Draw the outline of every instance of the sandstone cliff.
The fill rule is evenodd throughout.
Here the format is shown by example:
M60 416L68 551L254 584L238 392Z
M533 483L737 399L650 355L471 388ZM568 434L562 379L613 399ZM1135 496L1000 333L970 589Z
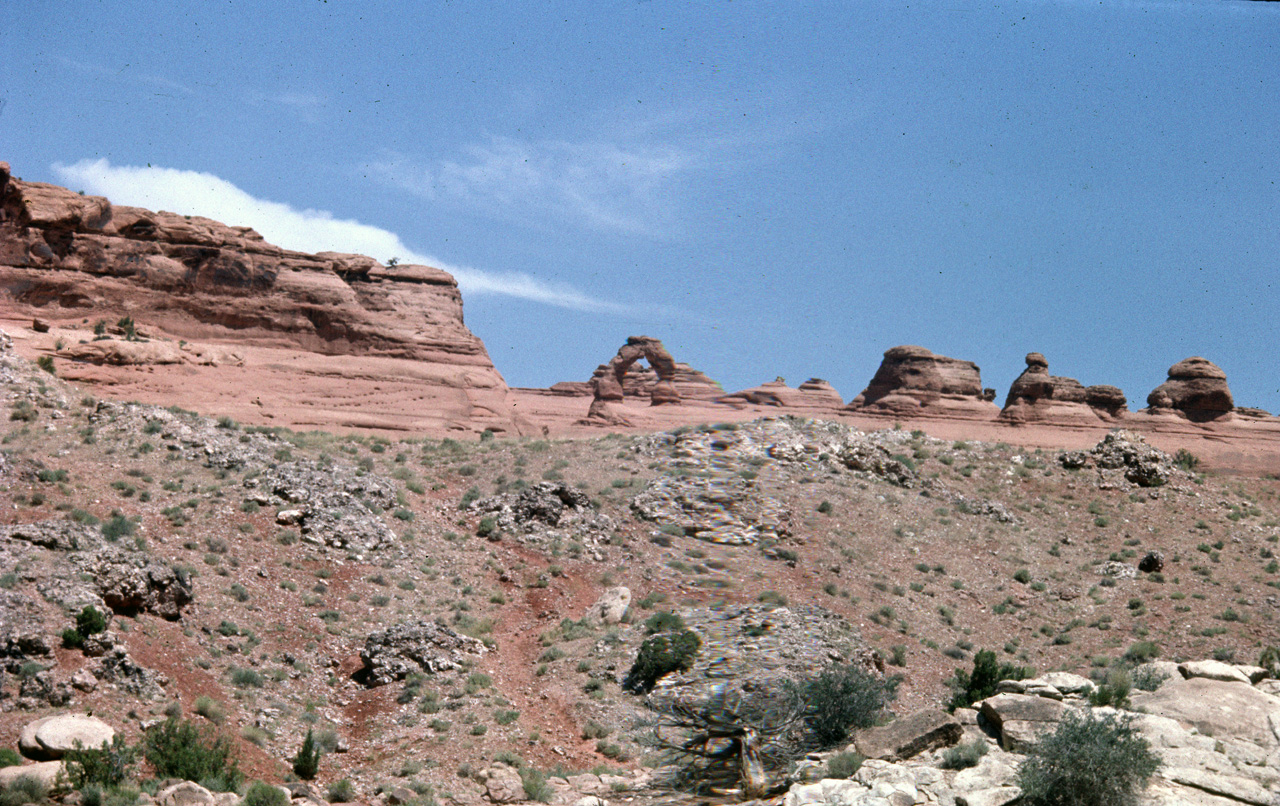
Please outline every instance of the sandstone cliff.
M52 354L72 363L66 371L87 381L104 380L86 367L92 364L186 363L201 367L198 380L219 387L236 384L242 396L256 396L263 411L277 396L279 405L312 405L315 424L371 427L518 430L506 387L481 342L464 324L461 298L455 279L440 269L416 265L383 266L368 256L335 253L305 254L270 245L255 231L202 218L114 205L102 197L80 195L59 186L11 179L8 166L0 162L0 294L11 313L35 316L54 326L59 345L83 339L75 329L89 322L132 319L129 341L106 350L82 345ZM380 374L388 382L383 397L361 392L359 403L341 389L346 380ZM207 361L211 344L234 345L235 361ZM135 340L140 332L152 337L145 349Z
M1027 367L1012 385L1000 416L1002 420L1013 423L1044 422L1091 425L1118 420L1127 412L1126 400L1120 388L1107 385L1084 387L1077 379L1050 375L1048 371L1048 362L1042 354L1034 352L1026 355Z

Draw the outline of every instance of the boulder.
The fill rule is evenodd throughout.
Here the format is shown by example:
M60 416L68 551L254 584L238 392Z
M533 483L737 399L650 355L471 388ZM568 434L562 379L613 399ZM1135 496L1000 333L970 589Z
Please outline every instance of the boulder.
M1168 372L1168 379L1148 395L1148 410L1151 414L1169 410L1194 422L1205 422L1221 418L1229 414L1235 406L1227 381L1225 372L1208 360L1200 357L1190 357L1173 365Z
M85 748L98 748L105 742L110 744L115 734L114 729L104 721L95 717L76 714L64 714L39 719L25 726L19 737L19 747L24 756L39 760L52 760L61 758L66 752L75 748L77 741Z
M181 615L181 609L192 601L193 595L190 579L171 565L157 560L147 555L114 550L99 553L92 559L90 569L99 592L107 606L116 612L130 615L148 611L169 620L177 620Z
M986 419L997 413L981 385L979 367L974 363L935 354L922 346L906 345L892 348L885 352L880 366L869 384L845 409L852 412L905 416L924 414Z
M0 787L6 787L12 784L20 778L30 777L40 782L47 788L53 787L61 776L65 773L63 761L45 761L28 764L15 765L0 768Z
M1108 433L1089 453L1101 475L1108 475L1107 471L1119 471L1125 480L1140 487L1155 487L1162 486L1177 478L1180 472L1175 465L1171 457L1148 444L1142 435L1123 429L1118 429Z
M628 610L632 597L630 589L626 587L620 586L606 589L584 615L584 619L608 625L620 623Z
M857 752L868 758L896 761L906 760L927 751L956 744L963 734L963 727L954 717L944 711L931 709L917 712L894 720L888 724L858 732L854 744Z
M415 620L401 623L368 636L361 654L363 666L354 676L368 687L380 686L408 676L411 672L422 671L433 673L461 668L462 662L470 656L484 655L488 650L481 641L458 633L445 625L427 620Z
M1185 679L1198 678L1222 682L1232 682L1252 685L1250 678L1236 667L1230 664L1215 660L1202 660L1181 663L1178 667L1179 672Z
M1056 700L1031 695L1007 693L999 694L982 701L979 707L980 713L999 733L1002 749L1015 752L1023 752L1037 741L1043 733L1052 731L1067 708Z
M1233 737L1251 742L1263 748L1280 748L1280 740L1272 726L1280 723L1280 698L1239 682L1222 682L1201 677L1168 681L1155 692L1134 692L1131 696L1133 707L1158 716L1164 716L1196 729L1202 734L1215 737Z
M522 779L516 769L504 764L496 763L478 772L477 777L478 781L485 786L487 796L492 803L514 803L526 800Z
M207 789L194 782L184 781L170 786L159 791L155 797L155 806L215 806L215 795Z

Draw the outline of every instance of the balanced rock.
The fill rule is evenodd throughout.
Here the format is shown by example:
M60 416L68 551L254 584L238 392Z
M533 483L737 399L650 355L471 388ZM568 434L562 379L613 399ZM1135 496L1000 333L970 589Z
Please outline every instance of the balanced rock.
M1114 386L1083 387L1076 379L1049 375L1047 358L1039 353L1033 352L1026 355L1026 368L1011 387L999 419L1012 423L1045 422L1080 424L1097 424L1099 420L1109 421L1118 417L1126 411L1126 403L1123 393Z
M934 354L924 347L909 345L892 348L884 353L883 361L868 386L845 408L851 412L909 416L919 414L985 419L996 413L982 385L979 368L975 363Z
M1208 360L1200 357L1190 357L1173 365L1168 372L1168 379L1148 395L1148 413L1173 412L1195 422L1204 422L1220 418L1230 413L1234 407L1233 399L1228 385L1225 372Z
M20 734L19 747L24 756L40 760L52 760L61 758L66 752L75 748L77 742L87 748L98 748L105 742L110 743L115 735L114 729L104 721L95 717L76 714L64 714L43 718L28 724Z

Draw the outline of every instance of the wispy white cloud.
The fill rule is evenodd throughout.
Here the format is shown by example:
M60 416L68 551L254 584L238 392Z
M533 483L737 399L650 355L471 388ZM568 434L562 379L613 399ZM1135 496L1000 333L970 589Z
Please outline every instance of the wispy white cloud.
M487 213L534 223L550 219L608 232L658 236L666 233L675 225L679 187L688 173L704 163L697 151L673 143L625 144L601 140L574 142L562 140L525 141L509 137L494 137L464 147L458 157L425 162L391 151L366 166L381 181L427 199L453 201L484 209Z
M55 55L54 60L63 66L96 77L118 81L135 83L170 90L189 95L194 93L193 89L185 85L162 76L144 71L129 62L116 67L107 67L97 64L82 62Z
M594 298L570 286L548 282L522 272L493 273L462 266L451 265L410 248L393 232L353 220L336 218L328 211L310 209L298 210L286 204L256 198L226 180L209 173L160 167L115 166L105 159L79 161L71 165L55 164L52 169L64 183L110 199L115 203L212 218L234 225L251 226L270 242L289 249L308 252L333 251L364 254L384 262L395 256L402 262L431 265L446 270L456 278L465 294L499 294L564 308L592 312L622 313L626 307Z

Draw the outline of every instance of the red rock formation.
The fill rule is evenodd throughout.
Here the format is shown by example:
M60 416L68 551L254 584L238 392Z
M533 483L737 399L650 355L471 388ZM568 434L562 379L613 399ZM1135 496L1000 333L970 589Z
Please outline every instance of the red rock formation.
M1051 422L1065 424L1097 424L1098 420L1110 421L1118 418L1127 410L1124 395L1116 386L1098 386L1086 388L1073 378L1053 376L1048 373L1048 362L1042 354L1034 352L1026 355L1026 369L1012 384L1000 417L1004 421L1016 424L1031 422Z
M1204 422L1222 418L1231 413L1234 407L1233 399L1227 383L1225 372L1208 360L1200 357L1190 357L1173 365L1168 371L1168 380L1152 391L1148 397L1148 414L1174 413L1194 422Z
M416 398L442 410L418 412L418 419L458 428L512 430L515 426L505 384L480 341L463 323L461 295L452 276L436 268L410 265L386 267L366 256L333 253L307 254L274 247L250 228L225 225L208 219L113 205L103 197L83 196L57 186L11 179L6 165L0 175L0 290L13 304L43 320L73 322L131 317L176 341L234 342L238 349L253 347L290 349L327 356L377 357L412 362L397 371L422 389ZM79 360L92 362L95 352L113 355L97 363L145 361L150 353L167 362L178 350L80 350ZM335 382L348 370L331 361ZM325 382L316 379L308 389L322 394Z
M840 409L843 405L843 398L826 380L814 378L809 379L796 388L787 387L784 379L780 379L717 398L717 402L738 405L746 404L805 409Z
M987 419L995 416L996 411L991 402L995 392L982 388L979 367L972 362L936 355L921 346L907 345L892 348L884 353L883 361L867 388L845 408L853 412L904 416L923 415Z
M585 422L595 424L626 425L627 419L607 406L609 401L623 401L627 393L628 372L639 359L645 359L656 379L650 384L631 387L646 389L652 406L679 402L683 399L676 383L678 366L661 341L647 336L634 336L629 338L610 362L598 368L589 383L592 390L593 400ZM707 376L697 373L702 379Z

